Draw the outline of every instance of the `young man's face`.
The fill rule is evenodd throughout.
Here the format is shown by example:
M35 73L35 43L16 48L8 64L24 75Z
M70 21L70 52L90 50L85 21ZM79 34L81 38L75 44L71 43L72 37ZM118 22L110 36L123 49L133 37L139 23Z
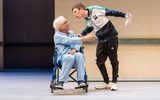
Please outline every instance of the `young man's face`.
M73 15L77 18L83 18L83 9L79 9L75 8L73 10Z

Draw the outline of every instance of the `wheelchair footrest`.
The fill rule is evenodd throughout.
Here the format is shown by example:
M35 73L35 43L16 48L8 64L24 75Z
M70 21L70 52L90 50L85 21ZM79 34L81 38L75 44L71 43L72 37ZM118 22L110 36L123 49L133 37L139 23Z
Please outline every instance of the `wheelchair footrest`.
M89 86L78 86L76 87L75 88L75 89L86 88Z
M56 89L59 90L65 90L62 88L58 87L54 87L55 91Z

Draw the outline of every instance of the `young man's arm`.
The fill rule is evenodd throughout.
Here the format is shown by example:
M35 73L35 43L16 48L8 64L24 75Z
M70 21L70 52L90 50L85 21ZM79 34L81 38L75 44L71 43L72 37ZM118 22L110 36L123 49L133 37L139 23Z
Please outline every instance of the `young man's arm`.
M81 33L82 36L86 35L91 32L92 32L94 28L93 27L89 27L87 26Z
M106 16L112 16L119 17L126 18L127 14L126 13L114 10L110 10L106 8L105 13Z
M126 18L125 24L123 25L127 26L129 22L130 23L132 19L132 14L130 13L126 13L114 10L110 10L106 8L105 11L105 15L108 16L114 16L119 17Z

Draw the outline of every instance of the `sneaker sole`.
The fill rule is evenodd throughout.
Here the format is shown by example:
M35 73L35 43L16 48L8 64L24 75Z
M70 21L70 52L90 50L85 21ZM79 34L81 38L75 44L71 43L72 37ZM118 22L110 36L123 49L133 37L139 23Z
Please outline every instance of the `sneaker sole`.
M95 87L96 90L106 90L104 89L108 90L111 88L97 88Z
M117 89L111 89L111 91L117 91Z

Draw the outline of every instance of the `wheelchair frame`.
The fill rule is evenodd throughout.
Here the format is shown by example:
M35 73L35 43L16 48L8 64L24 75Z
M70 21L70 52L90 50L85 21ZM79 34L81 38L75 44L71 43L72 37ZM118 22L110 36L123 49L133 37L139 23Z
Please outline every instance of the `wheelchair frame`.
M54 51L55 49L53 56L53 66L52 79L50 85L51 93L54 93L54 90L56 90L55 85L56 87L56 85L59 81L59 71L60 73L59 69L60 70L62 66L58 64L57 63L57 57L58 53L57 55L57 50L55 47ZM88 91L88 78L85 70L85 76L84 76L86 87L83 87L83 89L85 92L86 94ZM74 82L78 83L78 79L77 81L72 75L76 72L76 70L74 66L73 66L72 70L73 69L70 73L69 76ZM84 50L83 52L84 48L85 47L81 47L80 50L81 53L84 54Z

